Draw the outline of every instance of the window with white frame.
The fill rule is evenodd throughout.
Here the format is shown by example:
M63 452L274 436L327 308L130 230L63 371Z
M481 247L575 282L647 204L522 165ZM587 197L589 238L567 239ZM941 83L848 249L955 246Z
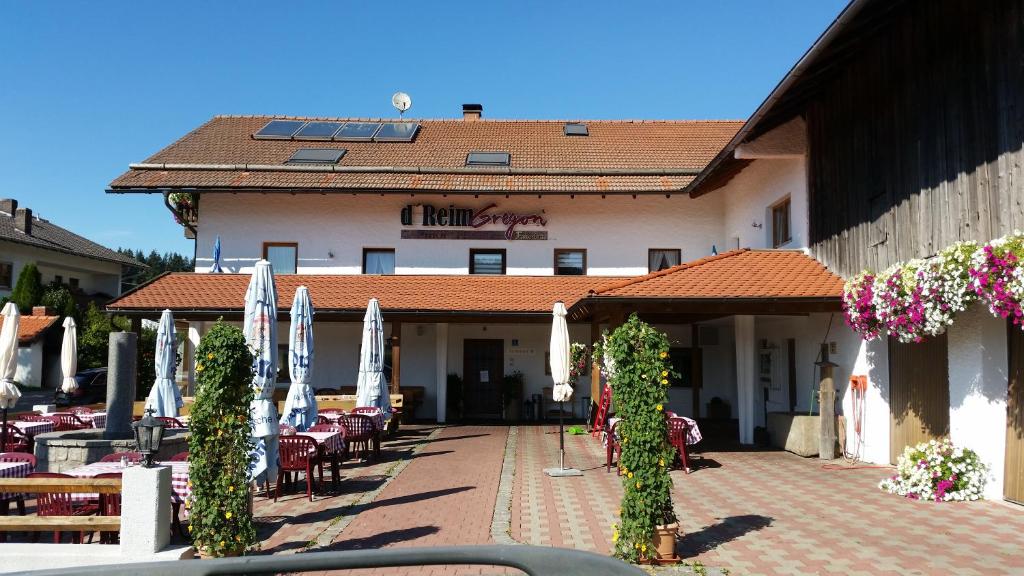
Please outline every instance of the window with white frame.
M792 239L791 228L791 202L789 196L771 207L771 226L772 248L778 248L788 244Z

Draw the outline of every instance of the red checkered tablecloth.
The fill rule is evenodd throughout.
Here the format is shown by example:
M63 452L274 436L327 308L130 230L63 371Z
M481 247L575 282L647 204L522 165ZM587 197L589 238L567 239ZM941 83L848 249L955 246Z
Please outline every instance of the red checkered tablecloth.
M345 424L350 434L356 435L368 432L365 428L365 420L356 418L357 419L345 419ZM378 433L383 431L385 427L385 419L383 413L379 411L372 414L363 414L361 415L370 417ZM343 414L335 413L322 413L321 415L337 425L342 418Z
M13 426L22 432L31 437L42 433L46 433L54 431L55 426L53 422L49 421L13 421Z
M687 417L679 417L687 421L688 424L686 441L686 445L694 445L702 440L702 436L696 421ZM609 428L621 419L613 417L609 419L608 424ZM616 429L616 437L619 437L618 429ZM606 442L602 433L603 443Z
M12 462L10 463L0 463L0 478L23 478L32 472L32 466L27 462ZM17 493L0 493L0 502L11 500L16 497Z
M105 412L93 412L89 413L78 414L79 418L84 422L92 425L93 428L105 428L106 414Z
M188 499L191 493L191 489L188 485L189 477L189 461L175 461L173 462L157 462L158 466L167 466L171 468L171 496L173 502L181 503ZM123 473L125 469L121 467L121 462L98 462L82 466L64 472L70 475L78 477L92 477L102 473ZM97 494L73 494L71 498L75 501L89 500L98 498Z
M298 433L299 436L306 436L312 438L319 446L323 446L325 454L341 453L344 449L344 440L339 432L311 432L307 431Z

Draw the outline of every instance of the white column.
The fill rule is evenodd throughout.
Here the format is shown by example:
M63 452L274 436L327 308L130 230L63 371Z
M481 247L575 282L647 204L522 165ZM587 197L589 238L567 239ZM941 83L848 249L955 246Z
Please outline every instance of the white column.
M446 403L448 363L448 324L440 323L436 325L436 405L437 423L443 423L446 421Z
M955 324L948 329L950 410L950 437L954 444L974 450L989 468L991 476L985 490L986 498L998 500L1003 497L1006 436L1008 378L1008 362L1006 340L1006 321L993 316L977 305L958 316Z
M754 316L744 315L734 316L735 330L737 395L737 409L739 424L739 439L742 444L753 444L755 394L756 390L756 361L755 328Z

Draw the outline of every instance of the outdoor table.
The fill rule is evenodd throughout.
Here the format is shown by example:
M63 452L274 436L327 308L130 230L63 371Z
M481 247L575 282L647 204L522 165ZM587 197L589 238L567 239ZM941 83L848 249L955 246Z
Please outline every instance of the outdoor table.
M189 485L189 461L169 461L155 463L160 466L166 466L171 468L171 495L172 503L179 504L183 503L191 496L191 489ZM96 462L66 471L64 473L77 477L92 477L102 473L122 473L127 469L122 467L120 462ZM94 500L98 498L98 494L71 494L72 500L77 501Z
M85 413L77 414L82 421L88 424L91 424L93 428L104 428L106 420L106 412L93 412L89 413Z
M11 424L30 438L32 438L36 435L44 433L53 432L55 427L54 423L51 421L14 421Z
M26 477L33 471L29 462L5 462L0 464L0 478L22 478ZM15 499L20 495L17 493L0 493L0 502L7 502Z
M688 417L676 416L683 419L689 424L687 428L686 445L695 445L703 439L696 421ZM616 423L622 419L614 417L608 420L608 427L609 429ZM618 436L618 430L616 429L617 438Z
M332 483L336 489L339 476L340 459L345 449L345 442L341 432L312 432L308 431L296 433L299 436L303 436L311 438L315 441L320 452L320 457L328 457L331 461Z

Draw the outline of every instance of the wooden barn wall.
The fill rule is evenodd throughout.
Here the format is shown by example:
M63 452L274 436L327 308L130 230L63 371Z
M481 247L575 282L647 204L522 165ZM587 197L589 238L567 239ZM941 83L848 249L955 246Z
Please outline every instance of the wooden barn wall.
M866 268L879 270L899 261L931 255L959 239L985 241L1024 227L1024 183L1022 171L1024 132L1024 0L995 1L915 0L893 15L892 24L866 37L865 44L826 77L806 108L809 146L808 177L811 245L815 256L839 274L849 275Z

